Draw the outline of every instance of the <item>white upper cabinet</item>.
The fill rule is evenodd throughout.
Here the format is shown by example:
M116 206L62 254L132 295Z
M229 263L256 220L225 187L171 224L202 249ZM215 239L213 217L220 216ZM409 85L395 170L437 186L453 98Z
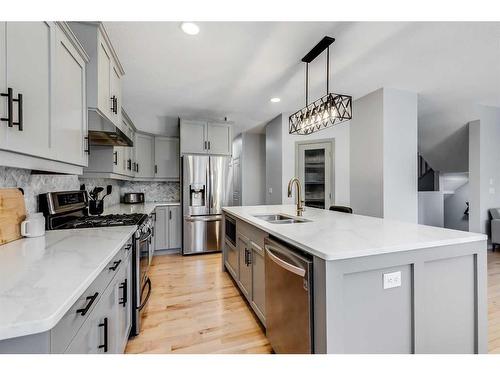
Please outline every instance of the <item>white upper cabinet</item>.
M207 153L206 132L206 122L201 121L181 120L180 129L180 148L182 154L197 153Z
M149 135L137 133L135 141L136 165L136 177L141 178L154 178L154 137Z
M223 123L209 122L207 126L208 153L214 154L227 155L231 155L231 147L232 143L231 132L231 125L227 123Z
M57 22L5 22L0 24L0 93L0 117L7 120L0 122L0 149L25 156L12 156L8 159L12 165L28 168L36 167L42 169L56 171L66 169L62 164L54 164L53 161L62 162L67 165L78 166L86 165L87 126L85 84L86 68L88 57L76 38L65 23ZM35 157L28 160L26 156Z
M69 22L70 26L81 42L90 57L90 61L88 66L87 83L87 94L88 108L97 112L116 126L123 131L122 127L121 114L122 84L121 80L124 74L123 69L103 24L100 22Z
M70 30L66 28L58 27L55 36L56 44L54 60L53 88L53 125L51 129L51 142L57 159L81 166L87 166L88 149L86 95L86 86L85 82L86 72L86 62L66 34Z
M155 156L155 178L175 179L179 179L179 165L180 161L179 157L179 140L176 138L162 137L156 136L154 144Z
M10 118L10 121L1 121L1 127L5 130L0 144L3 149L46 158L52 158L50 146L50 87L51 54L55 36L55 23L49 22L7 22L2 29L4 34L0 38L5 42L4 49L0 52L5 68L1 75L5 74L4 83L1 89L2 95L2 118ZM10 92L11 96L3 96Z
M203 154L226 155L231 155L232 131L232 124L227 122L210 122L194 120L186 120L182 119L180 122L180 150L181 154Z
M103 38L98 34L97 61L97 81L92 86L89 82L89 90L97 90L97 109L110 120L113 120L112 107L111 82L111 73L110 68L112 64L109 49ZM96 83L97 83L97 87L93 87ZM93 103L89 103L90 107Z

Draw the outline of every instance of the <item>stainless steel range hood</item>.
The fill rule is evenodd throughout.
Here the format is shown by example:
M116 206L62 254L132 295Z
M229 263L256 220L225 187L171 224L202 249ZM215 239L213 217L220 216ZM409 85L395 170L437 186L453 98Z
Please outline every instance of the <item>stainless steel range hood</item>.
M90 143L92 145L98 145L105 146L103 145L116 146L124 146L133 147L133 141L115 125L105 117L100 114L98 110L88 108L88 131Z

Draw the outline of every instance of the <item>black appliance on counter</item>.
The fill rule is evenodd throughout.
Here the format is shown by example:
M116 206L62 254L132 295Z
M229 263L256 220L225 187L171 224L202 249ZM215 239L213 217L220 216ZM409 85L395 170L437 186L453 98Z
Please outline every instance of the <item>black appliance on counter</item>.
M133 236L132 259L132 323L131 336L139 335L142 313L151 293L151 283L148 274L153 255L154 232L152 216L137 213L133 214L112 214L96 216L91 216L88 212L89 204L88 193L84 190L74 191L52 192L38 195L39 210L46 216L46 230L54 230L109 227L114 226L129 226L136 225L137 229Z

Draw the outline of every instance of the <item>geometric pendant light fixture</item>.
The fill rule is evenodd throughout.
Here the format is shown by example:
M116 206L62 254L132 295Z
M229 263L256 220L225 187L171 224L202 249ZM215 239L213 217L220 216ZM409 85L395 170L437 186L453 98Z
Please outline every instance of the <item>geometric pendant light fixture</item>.
M330 93L329 90L329 47L336 39L326 36L304 56L301 61L306 64L305 102L306 106L293 114L289 118L289 134L294 134L307 135L346 121L352 119L352 96ZM327 51L326 84L326 95L310 103L308 101L309 64L326 49Z

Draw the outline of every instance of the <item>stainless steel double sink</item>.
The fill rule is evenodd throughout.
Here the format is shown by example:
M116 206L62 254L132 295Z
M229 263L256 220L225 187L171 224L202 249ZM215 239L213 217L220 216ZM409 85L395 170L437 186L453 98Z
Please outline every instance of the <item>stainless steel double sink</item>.
M254 217L265 221L274 224L288 224L299 223L310 222L310 220L286 215L282 214L262 214L260 215L253 215Z

